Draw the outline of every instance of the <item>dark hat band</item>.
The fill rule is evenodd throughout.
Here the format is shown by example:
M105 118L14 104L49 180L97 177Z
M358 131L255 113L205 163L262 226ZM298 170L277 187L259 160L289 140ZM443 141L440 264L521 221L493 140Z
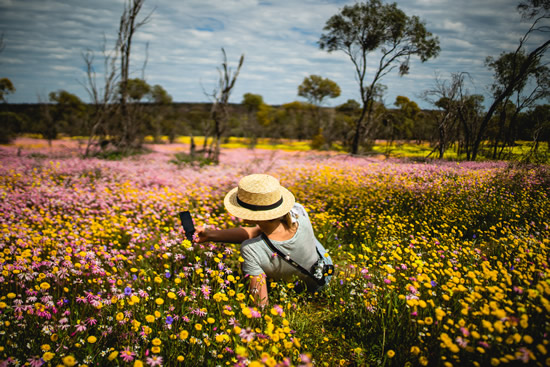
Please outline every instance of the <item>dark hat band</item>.
M240 200L238 196L236 196L237 203L242 207L253 211L264 211L274 209L280 206L283 202L283 197L280 198L280 200L272 204L268 205L257 205L246 203L241 200Z

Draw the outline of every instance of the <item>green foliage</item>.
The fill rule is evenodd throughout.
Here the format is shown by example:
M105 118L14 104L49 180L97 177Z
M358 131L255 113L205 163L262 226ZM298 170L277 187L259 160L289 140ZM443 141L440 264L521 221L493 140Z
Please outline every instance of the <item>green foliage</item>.
M84 129L87 115L87 105L77 96L65 90L49 93L49 100L54 105L43 105L43 121L42 134L48 139L55 139L60 131L72 136L77 135Z
M17 134L21 132L24 124L24 118L18 114L13 112L0 112L0 144L8 144L12 142L16 138Z
M160 85L154 85L151 89L150 93L150 97L151 101L158 104L167 105L172 103L172 96L170 96L164 88Z
M136 102L141 100L147 96L151 91L151 86L147 82L142 79L138 78L134 78L132 79L128 79L126 89L127 87L127 94L131 101ZM122 85L122 81L119 85L119 92L121 91Z
M6 96L8 94L14 93L16 89L15 88L12 83L10 79L6 78L1 78L0 81L0 101L5 103L6 99L5 100Z
M317 75L311 75L308 77L304 78L303 82L298 88L298 95L307 99L311 103L318 106L322 104L323 100L327 97L332 98L336 98L340 96L341 90L337 83L327 78L322 77Z
M101 151L95 154L94 157L101 159L113 161L119 161L127 158L139 156L151 152L149 149L143 148L138 149L126 150L113 149L109 149Z
M349 99L344 103L335 108L339 112L341 112L350 115L356 114L360 112L361 106L358 102L353 99Z
M211 159L202 155L192 155L185 153L181 152L175 154L173 159L169 162L181 166L187 166L202 167L212 165L216 163Z
M243 96L242 104L246 109L249 112L253 111L257 111L264 103L262 95L250 93L245 93Z
M312 137L311 144L310 143L311 148L315 150L319 150L325 148L326 142L326 141L323 135L323 131L321 130L320 129L319 133Z

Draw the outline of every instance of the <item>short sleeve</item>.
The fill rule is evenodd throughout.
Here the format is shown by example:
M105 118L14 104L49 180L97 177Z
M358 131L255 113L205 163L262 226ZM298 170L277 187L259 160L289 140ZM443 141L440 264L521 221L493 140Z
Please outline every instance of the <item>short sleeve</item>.
M304 216L304 217L309 219L308 215L305 209L301 204L297 203L296 202L291 210L291 214L299 215L300 216Z
M250 246L250 244L247 244L246 241L242 244L241 251L241 256L243 257L244 261L242 266L242 270L245 275L256 276L264 273L264 270L261 268L259 259Z

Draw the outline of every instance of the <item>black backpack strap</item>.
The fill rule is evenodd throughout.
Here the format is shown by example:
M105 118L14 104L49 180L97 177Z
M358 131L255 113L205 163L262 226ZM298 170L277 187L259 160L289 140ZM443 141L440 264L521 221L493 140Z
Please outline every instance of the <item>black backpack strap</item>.
M309 271L304 268L299 264L290 258L290 256L284 254L275 246L272 243L266 235L262 232L261 236L264 241L274 253L275 253L292 266L299 270L303 274L313 279L316 283L320 285L324 285L324 279L318 279L313 276L310 271ZM316 252L320 255L318 251Z

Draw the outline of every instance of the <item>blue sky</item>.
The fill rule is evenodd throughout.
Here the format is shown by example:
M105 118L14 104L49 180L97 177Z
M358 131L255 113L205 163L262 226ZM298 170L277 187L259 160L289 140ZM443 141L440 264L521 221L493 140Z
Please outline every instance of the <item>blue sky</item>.
M331 107L351 99L360 100L352 63L344 53L320 51L317 43L327 20L345 5L352 5L354 1L322 0L146 0L141 16L152 13L150 22L140 29L134 38L131 65L132 77L145 77L148 83L162 85L176 102L208 102L207 96L216 86L218 75L217 69L222 59L221 47L225 48L230 65L235 69L241 53L245 55L244 64L229 102L239 103L245 93L261 94L267 104L281 104L303 99L297 96L297 89L305 77L315 74L334 80L342 89L341 97L326 102ZM9 77L18 91L7 98L10 103L32 103L46 100L49 92L64 89L90 101L82 84L85 79L83 52L91 49L95 54L95 66L99 72L102 66L102 51L104 35L109 49L113 47L124 0L0 0L0 30L4 35L4 49L0 55L0 77ZM384 100L390 108L398 95L403 95L415 101L422 107L429 107L420 97L421 92L434 87L436 76L447 80L452 72L469 72L471 79L468 87L471 93L487 94L492 73L483 65L486 56L497 56L504 51L513 51L530 24L523 23L516 10L517 0L398 0L397 5L409 15L418 15L426 24L426 28L440 39L441 52L438 58L422 63L413 59L410 74L400 78L396 73L388 74L381 82L388 87ZM368 65L376 64L375 54ZM148 58L144 51L148 42Z

